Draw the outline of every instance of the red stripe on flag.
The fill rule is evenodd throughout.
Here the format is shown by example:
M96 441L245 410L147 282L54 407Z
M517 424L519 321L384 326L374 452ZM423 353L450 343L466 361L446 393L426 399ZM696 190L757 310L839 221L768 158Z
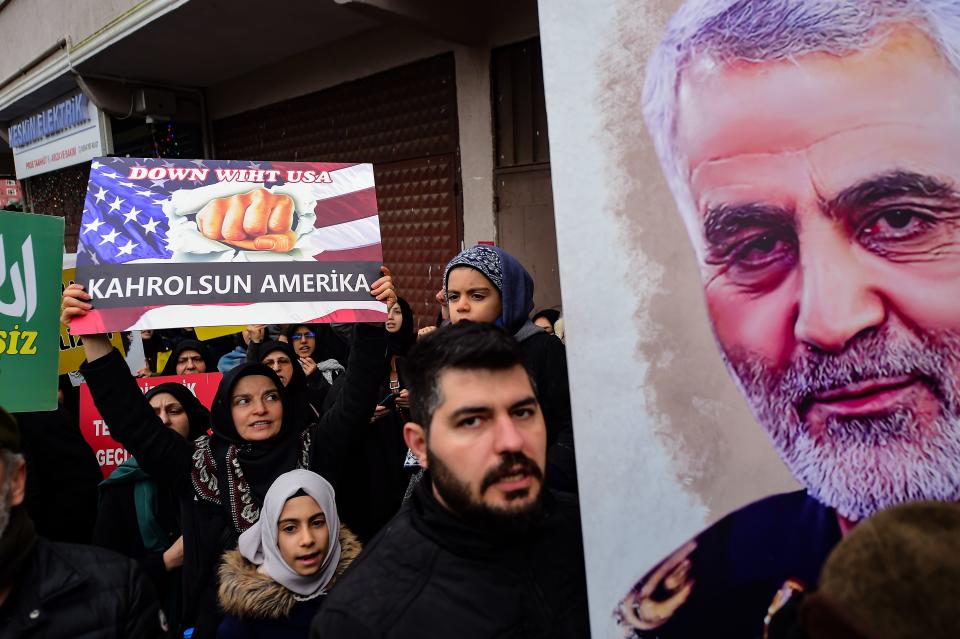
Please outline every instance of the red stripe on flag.
M313 256L316 261L321 262L368 261L382 263L382 252L381 243L365 246L333 251L324 251Z
M139 318L147 311L154 308L159 308L159 306L143 306L139 307L113 308L104 311L90 310L85 316L76 318L71 321L69 329L71 334L80 335L110 332L117 330L124 330L116 328L121 325L125 328L134 325ZM106 327L103 315L105 311L110 319L111 327Z
M316 229L357 220L373 216L378 214L375 187L365 189L318 201L315 210L317 217L315 223Z

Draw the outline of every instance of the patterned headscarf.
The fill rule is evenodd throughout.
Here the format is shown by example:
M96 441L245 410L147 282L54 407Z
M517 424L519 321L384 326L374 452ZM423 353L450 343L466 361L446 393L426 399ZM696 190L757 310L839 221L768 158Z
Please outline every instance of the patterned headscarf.
M502 305L501 315L495 323L514 335L529 322L529 316L534 307L533 297L534 285L532 278L526 270L514 257L497 247L477 245L460 253L449 262L444 272L444 292L446 296L450 272L456 267L470 267L482 273L496 288L501 295Z

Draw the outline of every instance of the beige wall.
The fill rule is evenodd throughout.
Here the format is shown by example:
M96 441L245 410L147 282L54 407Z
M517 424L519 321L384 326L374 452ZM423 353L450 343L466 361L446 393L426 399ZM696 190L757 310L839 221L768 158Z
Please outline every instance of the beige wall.
M2 48L0 59L0 82L4 81L20 68L63 37L68 37L75 46L82 44L86 39L120 17L141 5L159 4L155 2L140 0L11 0L0 12L0 41Z

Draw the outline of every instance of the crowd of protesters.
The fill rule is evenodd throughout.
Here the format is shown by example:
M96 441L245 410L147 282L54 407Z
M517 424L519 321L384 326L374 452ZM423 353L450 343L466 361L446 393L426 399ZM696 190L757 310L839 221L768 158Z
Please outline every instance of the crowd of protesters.
M144 394L123 357L104 334L83 336L86 359L80 369L98 411L130 457L105 479L78 427L76 389L61 379L62 401L57 411L0 416L0 637L399 637L588 637L587 605L566 359L556 310L533 314L533 280L520 263L497 247L477 246L459 253L445 269L436 325L417 331L411 306L399 296L388 268L370 290L389 309L386 323L251 325L236 335L202 342L190 328L142 332L146 365L137 375L184 375L218 371L223 374L209 411L183 384L163 382ZM65 289L61 319L66 325L98 304L80 285Z

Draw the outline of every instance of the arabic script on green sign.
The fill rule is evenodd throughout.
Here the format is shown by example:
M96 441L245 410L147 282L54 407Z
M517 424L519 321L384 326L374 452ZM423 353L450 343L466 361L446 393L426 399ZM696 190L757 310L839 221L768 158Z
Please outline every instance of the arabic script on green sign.
M0 405L10 412L52 410L57 407L57 379L58 375L60 283L62 267L64 220L58 217L0 211Z

